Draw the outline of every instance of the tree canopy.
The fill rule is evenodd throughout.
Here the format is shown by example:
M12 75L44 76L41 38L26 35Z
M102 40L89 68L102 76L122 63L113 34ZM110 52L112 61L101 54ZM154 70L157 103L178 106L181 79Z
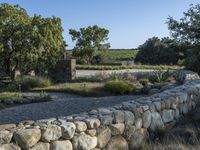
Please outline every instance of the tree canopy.
M185 42L193 44L199 44L200 42L200 4L199 4L195 6L191 5L187 12L184 12L184 17L182 17L179 21L174 19L173 17L169 17L167 23L168 23L168 27L171 32L171 35L178 41L185 43Z
M41 16L35 15L32 17L27 14L26 10L17 5L13 6L8 4L1 4L0 7L0 66L5 73L9 76L13 77L16 70L20 70L21 73L26 73L31 70L35 70L39 72L47 70L49 66L53 65L57 60L63 53L65 45L62 34L63 30L61 23L61 19L55 17L47 18L42 18Z
M99 27L96 25L93 26L89 26L86 28L80 28L80 30L78 31L74 29L70 29L69 32L72 38L73 39L71 40L76 42L73 52L73 55L78 58L82 60L83 60L83 62L88 64L92 62L91 61L95 53L95 51L100 50L105 50L109 48L111 44L107 43L106 43L108 39L109 30Z
M136 56L135 61L135 62L139 62L144 64L161 65L159 64L166 65L172 65L177 64L178 60L182 58L184 54L184 52L180 45L174 40L168 38L164 38L160 39L158 37L154 37L149 39L142 45L138 47L139 51Z

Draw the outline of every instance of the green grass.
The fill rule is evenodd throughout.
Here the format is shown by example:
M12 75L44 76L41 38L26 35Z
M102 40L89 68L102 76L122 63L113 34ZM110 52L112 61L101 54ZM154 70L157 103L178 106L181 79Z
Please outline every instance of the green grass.
M109 50L104 52L102 51L97 52L96 54L100 54L105 55L109 58L109 60L113 61L122 60L133 60L135 57L138 51L139 50L129 49L120 49L122 50L118 49L111 49Z
M180 67L179 66L175 66L159 65L142 65L126 66L111 66L95 65L78 65L75 67L79 70L115 70L130 69L138 69L153 70L168 70L168 69L172 70L176 69L180 69Z

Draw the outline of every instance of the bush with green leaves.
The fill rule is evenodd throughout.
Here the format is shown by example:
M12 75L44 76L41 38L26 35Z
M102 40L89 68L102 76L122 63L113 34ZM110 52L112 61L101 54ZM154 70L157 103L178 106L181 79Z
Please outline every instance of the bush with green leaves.
M132 85L127 83L123 81L113 80L115 81L110 81L105 84L104 87L105 90L113 94L120 95L130 94L132 92L133 88L133 87Z
M14 86L16 90L17 89L21 88L22 91L26 91L31 89L32 88L39 87L43 87L50 86L52 84L50 80L48 78L33 76L34 77L30 76L23 76L25 77L21 77L17 78L14 82Z

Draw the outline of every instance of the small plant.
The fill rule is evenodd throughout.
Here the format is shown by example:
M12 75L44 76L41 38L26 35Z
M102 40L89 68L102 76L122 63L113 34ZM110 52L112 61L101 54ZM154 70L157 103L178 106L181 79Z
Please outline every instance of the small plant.
M157 82L158 83L162 83L166 81L167 81L167 80L172 74L168 71L170 70L164 71L158 70L160 71L154 71L149 77L149 81L153 83Z
M114 81L110 81L105 84L104 89L109 92L115 94L117 94L122 95L131 93L133 89L133 86L132 85L127 83L123 81L120 81L116 80Z

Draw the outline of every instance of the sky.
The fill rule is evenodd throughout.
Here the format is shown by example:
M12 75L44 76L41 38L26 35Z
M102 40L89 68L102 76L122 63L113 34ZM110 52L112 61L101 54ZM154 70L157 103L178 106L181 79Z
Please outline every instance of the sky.
M22 7L26 9L29 15L33 16L35 14L41 15L44 17L48 17L55 16L61 18L64 31L63 35L68 45L68 49L73 48L74 44L71 39L70 35L68 33L70 28L77 29L84 27L95 25L106 28L110 31L109 36L108 42L110 42L112 48L118 48L116 49L125 48L136 48L140 45L144 43L148 38L155 36L162 38L162 37L171 36L166 23L168 17L172 15L175 19L179 19L183 16L183 12L188 10L190 4L196 4L200 3L200 0L0 0L0 3L8 3L13 5L18 4Z

